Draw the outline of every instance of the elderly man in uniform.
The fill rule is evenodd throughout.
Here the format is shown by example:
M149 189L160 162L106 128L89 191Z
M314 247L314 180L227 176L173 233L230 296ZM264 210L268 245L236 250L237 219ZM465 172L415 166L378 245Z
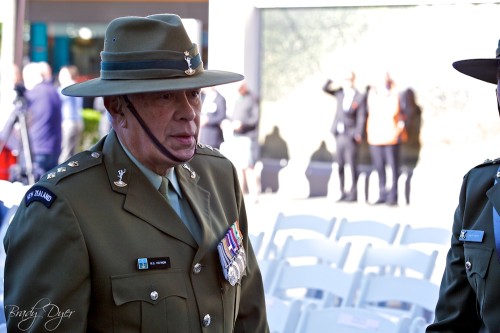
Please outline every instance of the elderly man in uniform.
M196 44L191 42L178 15L159 14L145 17L124 17L113 20L107 28L101 60L101 77L67 87L62 92L70 96L103 96L114 130L88 151L80 153L47 173L28 191L19 208L4 240L7 256L5 274L5 312L9 331L46 332L196 332L268 332L262 278L248 236L247 216L235 169L229 160L216 151L197 143L201 108L200 89L204 87L239 81L244 77L236 73L204 70Z
M488 160L472 169L464 176L460 193L458 206L455 212L452 230L451 247L448 253L445 270L441 284L439 298L435 312L435 322L427 327L426 332L465 332L469 333L480 332L489 333L500 332L500 289L497 284L500 280L500 185L498 181L500 177L500 159ZM471 59L458 61L453 64L454 68L462 73L483 81L497 85L497 103L500 103L500 71L498 66L500 59L500 41L496 53L496 59Z

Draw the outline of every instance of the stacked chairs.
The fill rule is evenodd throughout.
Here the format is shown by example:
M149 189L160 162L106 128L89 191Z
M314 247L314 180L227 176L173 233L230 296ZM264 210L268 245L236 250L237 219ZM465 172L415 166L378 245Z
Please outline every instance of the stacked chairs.
M263 249L263 255L258 257L259 261L259 266L263 277L264 289L266 292L269 290L272 280L276 273L280 259L279 254L285 241L288 236L300 237L301 238L326 239L330 238L334 228L336 220L335 218L327 219L311 214L305 214L287 215L280 213L277 217L274 227L269 239Z
M439 292L439 285L430 281L436 266L437 246L449 246L452 232L438 228L416 228L370 220L359 220L353 221L343 218L334 231L336 218L328 220L312 215L289 215L279 214L271 236L261 248L260 268L263 273L269 320L272 332L296 332L305 333L322 331L326 328L334 332L352 333L373 331L415 333L423 332L432 319ZM423 243L429 243L426 252L420 248Z

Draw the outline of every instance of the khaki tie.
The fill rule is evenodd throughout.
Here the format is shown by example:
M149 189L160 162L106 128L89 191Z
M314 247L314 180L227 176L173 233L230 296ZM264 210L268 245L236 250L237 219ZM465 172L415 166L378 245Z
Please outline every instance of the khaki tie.
M198 243L201 238L201 230L191 209L188 203L183 200L183 205L181 205L180 199L178 194L173 187L172 183L166 177L162 177L162 181L159 190L162 195L167 198L167 200L171 206L196 240Z
M159 190L162 195L166 197L169 203L176 213L181 217L182 217L179 203L179 199L177 193L173 188L173 187L169 181L166 177L162 177L162 181Z

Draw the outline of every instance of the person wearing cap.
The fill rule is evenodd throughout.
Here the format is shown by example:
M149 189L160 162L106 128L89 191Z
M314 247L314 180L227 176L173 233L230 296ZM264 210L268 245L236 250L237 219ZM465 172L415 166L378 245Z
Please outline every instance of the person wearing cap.
M201 106L200 89L205 87L235 82L243 79L242 75L225 71L205 70L196 46L190 40L178 15L158 14L145 17L122 17L114 20L107 26L101 60L101 74L99 78L65 87L63 95L85 97L102 96L114 128L93 147L76 155L47 173L26 193L4 239L6 253L4 310L9 332L188 332L269 332L261 274L248 235L248 223L243 199L234 165L216 150L198 143Z
M472 169L464 176L459 198L459 202L455 212L452 230L451 246L447 256L445 269L440 287L439 297L435 311L435 321L426 328L427 333L436 332L500 332L500 288L496 285L500 279L500 187L498 183L500 176L500 159L488 160ZM500 99L499 90L500 84L498 62L500 58L500 42L496 54L496 59L471 59L454 62L453 67L461 73L486 82L497 85L497 103Z

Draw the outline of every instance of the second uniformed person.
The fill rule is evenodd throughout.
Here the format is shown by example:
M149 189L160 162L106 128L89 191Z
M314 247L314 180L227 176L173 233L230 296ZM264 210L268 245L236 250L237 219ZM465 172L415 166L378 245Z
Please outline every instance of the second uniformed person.
M459 198L459 203L455 212L452 230L451 248L448 253L445 270L441 284L439 298L435 312L435 322L427 327L426 332L465 332L469 333L478 332L491 333L500 331L500 289L498 285L500 278L500 204L500 159L486 162L470 170L464 177ZM500 101L500 73L498 65L500 58L500 41L496 53L496 59L471 59L454 62L453 66L459 71L480 80L497 85L497 101Z
M48 173L26 193L4 240L7 255L5 273L5 312L9 332L151 332L217 332L268 332L263 286L255 255L248 240L248 226L244 203L235 169L229 160L216 151L197 143L201 109L200 88L238 81L244 77L236 73L204 70L196 45L191 42L178 15L160 14L146 17L124 17L113 20L106 31L100 78L67 87L62 93L72 96L104 96L104 103L111 117L113 130L92 148L77 155Z

